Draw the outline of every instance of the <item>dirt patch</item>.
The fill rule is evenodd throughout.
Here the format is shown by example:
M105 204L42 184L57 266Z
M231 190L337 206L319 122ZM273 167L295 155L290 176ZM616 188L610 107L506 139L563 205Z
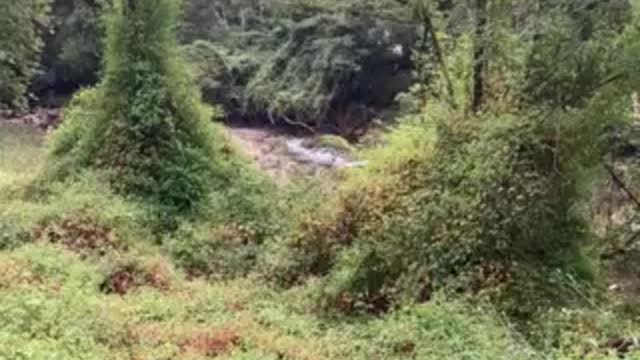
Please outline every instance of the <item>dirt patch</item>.
M120 240L113 229L98 224L90 219L72 219L68 218L58 222L51 222L40 226L34 230L33 235L36 240L51 243L64 245L70 249L80 253L97 253L104 256L108 251L118 249L123 247Z
M144 266L137 264L132 264L121 266L116 268L109 274L99 288L103 293L110 294L125 295L133 290L143 286L146 286L161 290L166 290L170 288L171 280L171 273L167 267L157 263Z
M239 345L241 338L234 330L225 329L220 331L212 332L202 331L190 335L180 343L180 347L183 352L194 353L202 356L215 357L225 354L232 350L235 346Z
M350 315L359 314L366 314L378 316L389 312L392 308L392 300L389 295L382 292L376 292L363 295L355 295L344 293L338 296L333 305L341 313Z
M32 286L36 283L40 283L42 281L31 271L29 271L27 265L14 260L7 260L3 261L0 261L0 289L5 289L20 285L25 285Z
M16 113L7 111L0 113L0 121L4 121L10 123L25 125L45 131L49 132L56 128L62 122L62 111L57 108L52 108L36 107L28 113Z

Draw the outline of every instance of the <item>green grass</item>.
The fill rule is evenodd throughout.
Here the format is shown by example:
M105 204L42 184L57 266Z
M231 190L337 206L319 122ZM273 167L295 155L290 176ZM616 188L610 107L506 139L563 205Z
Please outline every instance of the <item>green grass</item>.
M27 177L39 168L44 158L43 149L43 135L30 128L18 125L6 124L0 123L0 186L21 178Z
M278 360L390 360L411 359L430 360L453 359L505 360L518 359L578 359L587 352L594 359L614 359L595 346L611 334L633 334L624 321L600 320L587 312L553 317L541 333L551 343L560 342L541 349L533 349L491 307L440 296L428 304L411 306L379 317L332 317L320 311L315 300L322 291L315 279L288 290L274 288L258 274L232 280L209 281L190 277L173 261L145 227L144 212L135 205L113 194L94 177L87 175L74 181L53 186L44 194L32 193L20 182L0 185L0 359L60 360L154 360L167 359ZM28 179L43 164L43 136L24 128L3 126L0 133L0 173L12 179Z

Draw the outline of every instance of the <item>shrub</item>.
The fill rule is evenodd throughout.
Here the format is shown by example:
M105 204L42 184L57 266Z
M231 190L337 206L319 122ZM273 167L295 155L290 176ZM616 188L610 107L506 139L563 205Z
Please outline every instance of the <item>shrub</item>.
M347 153L351 153L355 151L355 147L348 142L345 138L339 136L331 135L322 135L310 141L310 145L314 147L326 148Z
M358 357L363 359L374 356L392 359L412 358L428 360L433 359L465 359L469 357L476 359L531 359L534 351L525 344L518 341L501 322L493 310L484 308L473 309L467 305L455 301L438 299L431 304L401 310L384 319L372 322L367 331L374 339L376 345Z
M329 275L326 281L325 305L344 309L350 312L382 312L400 303L429 300L434 290L445 288L452 291L479 294L497 301L511 316L527 319L541 308L582 301L557 281L556 273L569 274L579 281L591 281L595 276L593 259L588 252L592 237L577 204L583 199L577 173L592 164L583 159L597 153L598 142L583 147L585 139L570 136L598 123L593 111L601 106L596 102L586 113L574 113L569 121L561 112L543 119L528 114L500 115L489 113L476 117L435 107L425 121L419 119L396 130L385 147L371 154L370 168L358 171L341 191L337 201L302 225L301 233L285 246L292 249L291 261L295 264L298 257L307 262L293 272L298 274ZM563 123L567 141L557 142L555 124ZM584 152L572 158L574 146L581 146Z
M221 278L247 275L253 268L260 250L260 245L254 232L251 228L240 225L222 225L215 227L203 225L196 227L188 224L183 226L166 242L170 253L179 266L183 267L191 276L205 276L215 278Z
M201 213L196 221L182 221L175 231L164 237L164 244L178 265L184 268L190 275L213 277L232 277L246 275L254 268L259 254L263 251L263 244L288 228L290 212L277 201L279 195L285 193L267 181L253 169L247 167L245 172L237 174L236 185L212 193L203 204ZM238 183L247 185L242 188Z
M332 259L333 242L329 239L325 241L319 240L309 230L324 223L322 219L329 221L340 215L336 214L327 209L335 209L334 205L335 185L334 180L322 176L289 184L287 190L280 193L278 206L275 207L278 220L272 236L266 238L258 258L259 272L269 279L281 285L288 286L299 283L308 275L318 275L325 274L329 266L326 262Z
M138 243L148 243L154 236L149 230L149 224L153 222L148 217L148 210L140 205L129 202L114 193L91 174L86 173L70 181L49 183L44 186L40 184L22 185L15 187L1 187L0 203L2 207L2 216L0 216L0 248L4 249L17 247L27 242L40 241L63 244L85 255L97 255L129 248Z
M580 356L598 359L621 357L625 356L634 349L631 344L638 335L634 325L629 320L617 316L605 308L590 308L553 310L543 314L535 326L530 327L531 340L541 349L545 349L561 359L563 355L570 359ZM624 342L630 343L625 346Z
M107 275L100 285L100 289L103 293L110 294L126 295L133 290L142 287L147 287L162 291L169 291L177 278L176 274L168 262L170 260L160 257L152 258L141 256L134 258L125 258L109 265L109 269Z
M384 137L384 142L375 148L362 151L362 157L370 160L366 168L346 174L348 180L338 187L337 191L321 191L319 186L302 187L299 191L292 191L291 198L292 203L291 232L268 244L265 259L265 271L279 282L286 285L299 282L309 275L326 275L333 267L341 250L351 245L360 232L380 226L385 212L390 212L398 206L398 198L411 192L411 184L405 180L411 173L411 167L420 162L429 162L433 154L435 134L434 129L423 126L419 122L409 121L400 124L396 130L389 133Z

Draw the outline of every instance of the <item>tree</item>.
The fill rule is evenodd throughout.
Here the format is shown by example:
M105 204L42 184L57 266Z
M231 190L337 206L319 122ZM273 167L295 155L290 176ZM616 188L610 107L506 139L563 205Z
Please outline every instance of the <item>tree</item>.
M0 51L0 107L22 108L26 106L26 94L29 83L38 70L39 64L38 57L42 47L41 30L46 27L49 4L48 0L27 0L18 2L11 0L0 0Z
M479 110L484 100L484 91L485 83L484 79L485 75L485 70L487 66L485 38L487 23L487 0L475 0L475 32L474 43L473 66L473 81L472 104L471 108L475 113Z
M104 36L104 27L101 20L102 11L107 7L108 1L104 0L53 0L51 7L51 19L49 29L43 36L44 44L41 61L43 69L42 74L34 80L33 91L41 96L49 92L56 95L67 94L76 90L81 86L94 85L98 80L98 74L102 59L102 40Z

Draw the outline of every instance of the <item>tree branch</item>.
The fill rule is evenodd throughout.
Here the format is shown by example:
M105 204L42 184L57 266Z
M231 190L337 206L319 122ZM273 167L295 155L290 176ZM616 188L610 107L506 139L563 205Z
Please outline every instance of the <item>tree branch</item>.
M624 191L627 196L634 204L636 208L640 211L640 202L638 199L628 187L624 181L617 175L613 166L605 163L604 166L607 171L610 175L613 181L618 187ZM616 250L603 254L602 257L604 259L609 259L614 257L615 255L624 253L624 249L630 248L633 244L640 236L640 231L632 233L630 237L625 241L624 241L623 245Z
M615 173L615 169L609 164L604 164L605 169L606 169L617 186L624 191L627 196L634 204L639 211L640 209L640 201L633 193L619 176Z

